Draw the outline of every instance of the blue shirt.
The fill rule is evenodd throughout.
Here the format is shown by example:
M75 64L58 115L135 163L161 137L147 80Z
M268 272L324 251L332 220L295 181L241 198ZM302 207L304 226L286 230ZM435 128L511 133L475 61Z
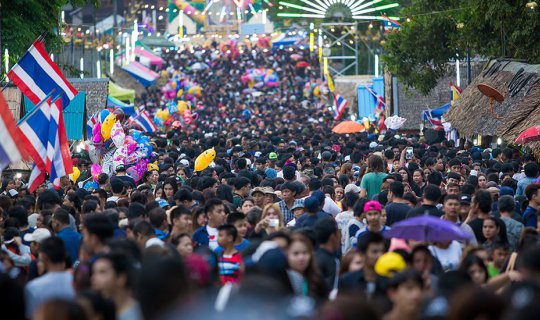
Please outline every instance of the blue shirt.
M154 232L157 238L164 241L165 240L166 240L168 234L165 232L159 229L155 228L154 227Z
M523 213L523 222L526 228L527 227L532 227L536 229L537 227L537 217L536 212L538 211L534 208L530 206L528 206Z
M315 215L308 214L310 213L305 213L296 220L295 227L297 229L302 228L311 227L315 225L317 221L330 218L330 215L322 211L318 211Z
M80 234L69 227L65 227L65 228L58 232L56 235L64 241L64 245L67 252L71 259L72 264L78 260L78 252L80 245L82 237Z
M516 193L516 196L524 195L525 188L530 184L532 184L536 182L537 178L534 178L526 177L518 181Z

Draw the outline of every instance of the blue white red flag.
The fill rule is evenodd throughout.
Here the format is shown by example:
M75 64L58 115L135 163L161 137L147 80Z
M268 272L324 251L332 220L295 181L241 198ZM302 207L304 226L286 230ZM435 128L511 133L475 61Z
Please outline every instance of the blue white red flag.
M11 163L17 162L25 157L25 153L21 143L21 137L17 128L16 123L10 110L1 92L0 93L0 164L0 170L1 170Z
M432 110L428 110L428 111L424 113L427 120L433 127L433 129L437 130L441 130L444 129L443 122L442 124L442 119L439 117L434 116L431 111Z
M347 107L348 103L348 101L340 95L336 93L335 95L334 93L334 119L338 121L344 111Z
M45 173L48 172L51 181L57 188L59 185L59 178L72 173L72 165L62 112L62 100L58 99L52 102L50 98L46 97L47 100L41 103L21 120L18 125L20 130L24 148L31 156L35 164L29 180L29 189L31 193L42 183L45 178Z
M376 92L367 86L365 86L366 90L376 99L376 108L374 112L377 117L385 110L385 105L384 98L376 93Z
M399 30L401 26L401 24L397 21L392 19L385 15L381 15L383 19L384 23L384 29L386 33Z
M45 99L47 95L54 91L54 97L61 95L62 105L67 107L68 103L79 93L66 79L57 65L51 59L47 53L42 39L37 39L29 49L13 67L7 74L9 78L33 104L37 104Z
M143 131L148 132L153 132L157 131L157 126L155 125L147 111L138 111L136 116L134 117L132 116L129 121L130 124L140 127Z
M87 124L87 128L86 126L87 132L87 138L91 138L93 134L93 129L96 123L97 124L99 121L99 112L98 112L88 119Z
M58 99L50 105L51 109L50 114L51 115L49 125L46 166L49 173L49 177L55 188L60 187L60 178L71 174L73 166L63 116L62 100Z

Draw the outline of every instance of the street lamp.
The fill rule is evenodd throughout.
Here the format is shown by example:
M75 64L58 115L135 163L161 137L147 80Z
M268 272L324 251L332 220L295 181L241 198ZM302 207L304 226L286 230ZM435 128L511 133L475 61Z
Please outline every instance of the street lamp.
M531 1L527 3L526 6L528 8L532 10L536 9L536 8L538 5L536 1Z

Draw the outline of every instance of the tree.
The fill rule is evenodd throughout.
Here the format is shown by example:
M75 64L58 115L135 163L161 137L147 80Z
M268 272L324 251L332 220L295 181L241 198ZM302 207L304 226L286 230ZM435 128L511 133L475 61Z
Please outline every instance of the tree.
M532 63L540 62L540 42L535 40L540 30L540 19L538 11L526 8L527 0L508 1L502 0L479 1L475 0L413 0L411 5L401 10L402 24L400 31L389 34L385 44L385 51L382 58L388 70L406 84L426 94L437 85L437 80L447 74L448 62L454 60L457 55L463 57L467 51L489 58L498 57L525 59Z
M63 40L57 31L62 27L60 24L60 14L63 7L69 3L75 6L80 6L84 5L89 1L85 0L11 0L7 1L2 1L0 13L0 33L2 50L6 48L10 51L10 58L16 61L19 57L23 55L37 37L43 35L46 40L46 46L52 49L57 48L63 45ZM95 5L99 4L99 0L92 0L91 3Z

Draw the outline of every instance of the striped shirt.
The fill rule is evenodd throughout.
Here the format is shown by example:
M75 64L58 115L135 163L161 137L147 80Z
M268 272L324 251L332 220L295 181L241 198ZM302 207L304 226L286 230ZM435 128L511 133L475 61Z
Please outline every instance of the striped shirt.
M242 262L242 258L240 252L237 251L235 254L229 255L221 254L219 257L218 263L220 279L222 284L231 283L239 283L240 281L241 275L240 271Z

